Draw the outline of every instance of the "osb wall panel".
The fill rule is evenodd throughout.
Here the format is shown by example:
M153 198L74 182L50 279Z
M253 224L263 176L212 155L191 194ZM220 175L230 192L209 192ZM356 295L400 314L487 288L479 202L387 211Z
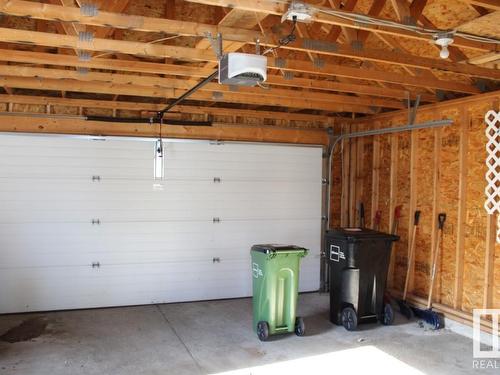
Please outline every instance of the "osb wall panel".
M486 243L486 212L483 207L484 201L485 176L486 169L484 161L486 155L485 148L484 123L482 119L478 118L472 118L469 130L469 137L467 158L468 166L468 177L466 200L465 250L464 259L464 275L463 306L464 310L470 310L475 307L481 306L482 302L484 279L484 258Z
M393 279L393 287L398 290L402 291L404 287L404 279L406 275L407 266L407 262L409 223L409 218L411 217L409 204L410 200L410 180L408 177L410 174L410 133L400 133L392 136L392 139L397 140L397 161L398 165L396 173L395 190L395 198L394 207L401 205L401 216L399 220L397 233L400 237L400 240L394 244L392 256L395 260L394 274ZM395 124L402 124L398 120ZM387 197L388 201L391 198Z
M377 207L373 208L371 217L374 218L376 209L381 212L380 229L389 233L390 229L389 225L390 223L390 179L391 151L391 137L387 135L383 136L377 136L379 144L379 167L378 172L379 176L378 193L378 198Z
M330 221L329 225L331 228L340 227L341 225L341 209L342 187L342 149L341 144L338 144L334 151L332 162L332 168L334 172L331 176L332 181L330 191Z
M442 238L436 285L436 292L437 300L442 303L448 305L453 305L454 291L455 262L457 226L458 220L459 190L459 160L457 156L459 154L460 138L458 130L458 126L454 127L446 127L440 130L441 134L440 150L440 162L439 166L440 180L437 212L445 212L447 215ZM460 124L461 118L461 114L459 109L451 109L440 113L440 117L445 118L453 119L455 124Z
M372 184L373 162L372 164L373 156L373 142L368 141L363 143L362 153L362 162L360 179L358 181L362 183L363 189L360 195L359 200L359 204L363 203L365 211L365 225L368 227L372 227L372 217L374 216L374 212L371 207L372 203Z
M434 146L434 130L418 130L418 145L416 155L416 171L415 175L416 183L416 208L421 211L420 221L418 235L415 240L414 290L416 295L423 297L427 295L430 270L430 263L432 247L433 216L433 180Z
M442 119L452 119L453 125L438 129L417 130L412 137L410 132L379 136L379 180L377 188L371 187L374 156L373 137L364 138L363 155L356 155L356 159L363 161L362 173L357 169L356 182L363 187L361 193L358 186L349 188L349 193L364 200L367 218L373 218L376 208L382 211L381 231L389 231L390 207L402 205L398 234L401 238L393 248L393 273L390 282L396 290L402 291L407 268L408 238L412 230L413 212L411 201L415 202L415 208L422 211L416 245L416 260L412 294L427 298L431 269L431 252L438 235L437 226L437 213L444 212L448 215L441 238L434 296L434 301L453 308L455 301L462 302L457 307L460 311L469 312L474 308L500 308L500 245L492 244L495 250L493 271L492 298L490 303L484 304L486 272L485 259L487 248L486 223L488 218L484 206L486 142L484 116L500 99L500 92L440 104L425 106L419 109L417 122ZM384 128L406 124L408 115L404 112L379 115L358 122L360 128ZM462 141L460 127L466 128L466 182L464 196L464 222L460 223L458 208L460 204L459 187L460 154ZM393 197L391 201L391 168L396 165ZM456 244L459 229L465 234L463 248ZM371 207L369 194L378 190L377 204ZM463 293L457 297L454 283L463 284ZM463 265L463 272L457 275L456 268L459 260ZM397 142L396 152L391 157L391 142ZM415 166L412 173L411 167L412 147L414 151ZM463 257L457 260L457 251L462 251ZM351 205L356 204L355 200L343 200ZM366 164L372 165L371 172L364 168ZM412 196L411 191L412 181L415 188ZM470 123L465 121L470 115Z

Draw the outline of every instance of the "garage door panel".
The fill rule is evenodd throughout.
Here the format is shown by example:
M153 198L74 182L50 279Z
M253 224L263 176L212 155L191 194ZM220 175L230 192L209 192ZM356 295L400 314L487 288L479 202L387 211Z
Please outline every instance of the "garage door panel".
M319 263L321 208L321 148L244 144L211 144L207 142L165 142L165 179L153 180L154 140L109 139L105 141L62 137L37 137L25 136L0 136L0 286L0 312L14 312L155 303L249 296L251 292L250 250L251 244L267 242L291 243L307 247L312 252L303 260L300 284L301 290L317 290L319 283ZM221 178L216 184L213 177ZM214 223L214 216L221 220Z
M1 306L12 305L20 312L24 311L80 308L83 302L88 307L100 307L121 305L159 303L249 296L251 292L251 275L249 271L249 261L220 263L204 262L190 262L190 272L186 272L184 265L172 264L109 266L104 265L99 268L72 267L68 268L48 268L38 272L28 269L19 269L0 273L0 294L3 298ZM10 312L0 307L0 313ZM18 279L16 283L11 282L14 278ZM67 280L64 284L59 281ZM240 277L243 273L245 277Z

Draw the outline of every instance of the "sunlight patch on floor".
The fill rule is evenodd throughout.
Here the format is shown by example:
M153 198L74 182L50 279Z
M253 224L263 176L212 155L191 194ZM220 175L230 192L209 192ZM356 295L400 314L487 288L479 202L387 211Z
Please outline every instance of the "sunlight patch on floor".
M364 346L362 347L339 351L292 360L265 365L241 369L220 373L212 375L269 375L284 374L288 375L321 374L375 374L375 373L415 375L423 373L403 362L373 346Z

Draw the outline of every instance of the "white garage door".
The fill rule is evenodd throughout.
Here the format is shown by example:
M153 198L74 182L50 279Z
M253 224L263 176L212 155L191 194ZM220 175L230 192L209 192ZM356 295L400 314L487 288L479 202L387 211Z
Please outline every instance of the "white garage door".
M256 243L289 243L303 246L312 250L302 263L300 285L302 291L317 290L319 286L322 148L236 143L214 144L207 141L165 141L165 175L162 181L153 180L154 140L115 138L97 140L83 137L0 135L0 313L142 304L251 296L250 247Z

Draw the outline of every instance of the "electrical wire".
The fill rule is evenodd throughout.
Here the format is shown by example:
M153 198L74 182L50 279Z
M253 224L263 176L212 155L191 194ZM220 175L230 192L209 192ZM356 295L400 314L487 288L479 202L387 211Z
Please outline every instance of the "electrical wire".
M277 46L269 48L262 53L262 55L265 55L271 52L273 52L277 49L283 46L285 46L295 41L296 40L295 29L296 31L297 17L293 15L292 24L292 28L288 35L280 39L279 38L278 44Z
M371 17L371 16L360 14L347 14L343 11L331 10L320 8L315 9L322 13L335 16L339 18L345 19L353 22L376 26L382 26L400 29L417 33L423 35L428 35L434 37L438 34L443 33L449 33L455 36L462 37L462 38L485 43L500 44L500 40L493 38L476 35L463 32L456 30L444 30L434 29L410 25L406 25L390 20L385 20Z

